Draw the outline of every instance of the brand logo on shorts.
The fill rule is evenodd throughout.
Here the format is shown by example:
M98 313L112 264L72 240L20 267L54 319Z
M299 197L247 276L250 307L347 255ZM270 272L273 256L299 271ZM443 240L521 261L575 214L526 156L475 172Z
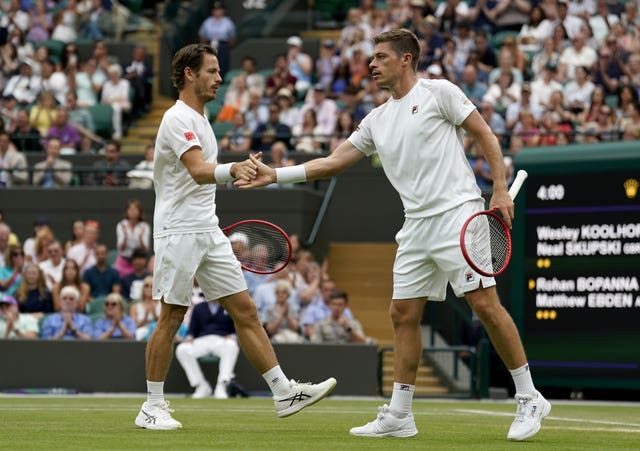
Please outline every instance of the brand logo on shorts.
M415 106L412 106L411 114L413 115L417 113L418 111L418 105L413 105Z
M188 131L184 133L184 135L187 141L195 140L196 138L195 134L192 132Z
M465 278L467 282L472 282L474 279L474 274L470 272L465 274Z

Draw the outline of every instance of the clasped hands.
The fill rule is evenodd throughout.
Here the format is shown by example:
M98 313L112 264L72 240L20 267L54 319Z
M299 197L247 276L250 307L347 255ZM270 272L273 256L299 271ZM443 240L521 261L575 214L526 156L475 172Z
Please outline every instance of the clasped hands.
M262 151L255 154L249 154L249 159L233 164L233 175L235 178L234 186L243 189L255 188L267 185L276 182L276 174L275 169L268 166L262 162Z

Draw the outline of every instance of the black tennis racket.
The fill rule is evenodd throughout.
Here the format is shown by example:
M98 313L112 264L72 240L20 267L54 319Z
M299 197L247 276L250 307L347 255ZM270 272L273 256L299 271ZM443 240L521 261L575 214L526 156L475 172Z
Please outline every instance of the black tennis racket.
M489 277L496 276L504 272L509 263L512 252L512 242L510 229L502 217L498 209L492 209L478 212L472 215L463 225L460 236L460 245L464 258L473 269L480 274ZM508 194L514 199L528 175L526 171L519 170Z
M234 252L241 264L243 269L258 274L273 274L285 268L291 259L292 249L290 239L284 230L276 225L266 221L258 220L243 220L222 229L223 233L229 238Z

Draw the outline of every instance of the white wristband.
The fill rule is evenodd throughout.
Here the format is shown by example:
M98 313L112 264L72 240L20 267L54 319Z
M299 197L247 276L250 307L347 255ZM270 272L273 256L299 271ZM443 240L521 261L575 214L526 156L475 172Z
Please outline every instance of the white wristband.
M307 180L305 167L302 163L298 165L288 167L276 168L276 183L293 183L304 182Z
M231 174L231 168L234 163L227 163L225 164L217 164L215 168L214 173L216 183L220 184L224 184L236 180Z

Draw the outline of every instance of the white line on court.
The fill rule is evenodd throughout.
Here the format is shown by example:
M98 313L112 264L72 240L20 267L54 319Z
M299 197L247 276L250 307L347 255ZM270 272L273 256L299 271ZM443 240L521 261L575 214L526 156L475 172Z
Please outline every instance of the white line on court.
M574 418L549 416L544 419L549 420L571 422L593 424L597 424L617 426L626 426L639 428L638 430L634 430L634 432L640 432L640 424L636 423L619 422L615 421L597 420ZM464 413L473 414L497 416L513 416L513 414L511 413L469 409L454 409L455 411Z

